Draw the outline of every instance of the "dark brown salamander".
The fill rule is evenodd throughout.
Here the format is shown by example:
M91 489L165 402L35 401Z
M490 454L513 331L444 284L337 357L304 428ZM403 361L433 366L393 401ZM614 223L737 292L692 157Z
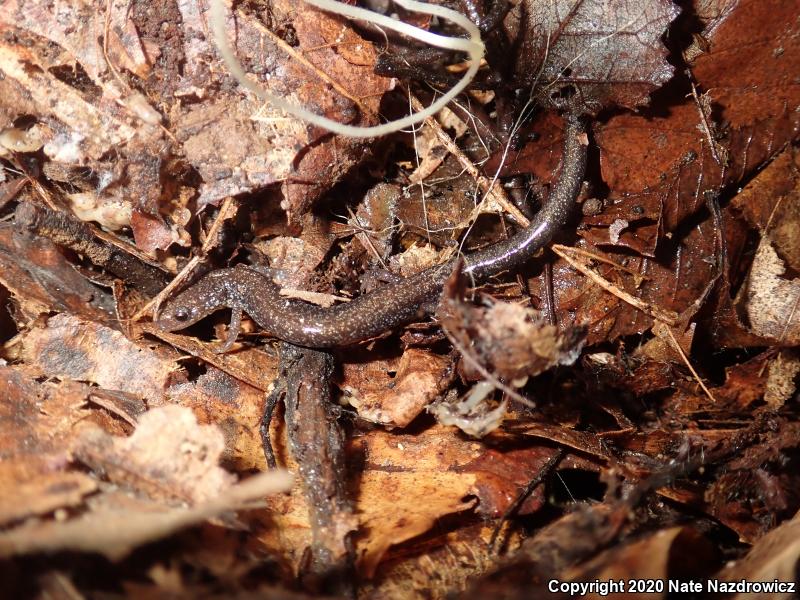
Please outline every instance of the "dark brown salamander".
M223 349L230 348L238 335L242 312L246 313L268 334L296 345L317 348L346 346L373 337L423 316L423 306L436 300L456 263L455 259L427 269L418 274L359 297L349 303L323 308L280 296L278 286L267 276L245 266L239 266L213 271L166 303L156 323L164 331L180 330L225 307L233 309L229 337ZM544 207L537 213L529 226L507 239L464 257L464 270L475 281L480 282L493 275L524 263L534 252L548 243L567 221L580 189L585 168L586 150L584 127L578 118L568 118L565 129L561 172Z

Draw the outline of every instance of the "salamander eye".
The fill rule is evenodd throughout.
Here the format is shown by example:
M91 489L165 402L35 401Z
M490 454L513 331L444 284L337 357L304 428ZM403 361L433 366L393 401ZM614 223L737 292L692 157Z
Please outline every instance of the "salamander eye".
M189 310L184 307L180 307L175 309L174 314L174 318L178 321L184 321L188 320L189 316Z

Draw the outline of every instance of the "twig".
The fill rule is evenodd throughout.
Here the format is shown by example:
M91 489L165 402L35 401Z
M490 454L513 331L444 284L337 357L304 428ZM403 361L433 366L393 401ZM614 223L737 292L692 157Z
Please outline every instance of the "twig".
M555 301L553 281L552 264L549 260L544 264L543 275L543 283L544 291L543 298L545 306L544 311L547 316L548 324L555 326L557 325L557 319L555 311Z
M378 260L383 268L388 270L386 263L376 248L370 236L369 230L361 224L359 217L353 212L352 208L348 206L347 208L351 221L355 222L354 230L355 230L357 236L359 232L364 242L377 260Z
M347 484L347 468L345 452L345 434L338 420L339 410L332 400L330 380L334 371L334 358L330 353L298 347L285 343L280 346L280 369L277 396L284 396L286 429L289 448L298 467L308 505L312 537L309 560L300 577L304 587L311 592L355 597L354 551L349 538L358 525Z
M564 456L565 452L563 448L559 448L541 468L525 487L517 496L509 507L503 513L493 531L489 544L490 553L494 553L496 549L496 543L502 529L504 523L514 516L525 501L532 493L544 480L551 471L561 460Z
M443 129L436 119L432 117L425 118L425 124L430 127L442 144L458 161L467 172L476 182L478 186L485 195L493 200L521 227L527 227L530 222L520 210L510 200L501 186L495 185L496 180L490 180L480 173L478 169ZM412 107L415 111L419 111L424 107L417 97L409 92Z
M584 249L576 247L571 247L571 252L576 255L581 255L586 257L609 265L616 269L627 273L633 276L637 280L637 284L647 278L640 273L622 265L600 254Z
M672 332L671 328L667 327L663 327L663 331L665 331L672 343L675 349L679 354L686 365L704 392L712 402L716 403L716 399L707 387L694 368Z
M137 287L147 294L156 294L168 281L168 273L157 266L98 237L90 226L69 213L55 210L29 202L23 202L18 205L15 212L15 225L18 230L49 238L55 243L73 250L89 259L92 263L105 269L114 275Z
M574 268L582 273L608 292L637 309L647 314L657 320L665 323L671 326L677 326L680 322L679 315L673 311L664 310L657 306L653 306L615 286L606 280L592 269L573 259L570 255L572 248L558 244L554 244L551 248L555 253L566 261Z
M715 128L713 124L709 122L707 112L710 112L708 97L704 94L702 98L698 95L691 71L687 68L686 73L691 86L692 95L700 117L703 132L706 136L712 156L717 163L723 170L723 176L729 160L726 149L721 147L719 143L715 138L714 133Z

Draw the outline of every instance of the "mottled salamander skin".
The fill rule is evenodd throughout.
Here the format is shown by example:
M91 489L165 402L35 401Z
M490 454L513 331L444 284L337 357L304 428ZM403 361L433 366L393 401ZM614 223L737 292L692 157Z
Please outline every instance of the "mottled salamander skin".
M216 270L204 276L196 283L165 304L156 324L164 331L174 331L184 328L225 307L245 312L268 334L296 345L314 348L344 347L371 338L424 316L422 306L436 300L445 281L455 267L455 260L427 269L418 274L359 297L351 302L325 308L286 298L280 295L278 286L267 276L245 266ZM477 282L523 263L536 251L548 243L567 221L579 192L585 168L586 148L583 124L576 118L569 118L565 129L561 171L546 204L536 215L529 226L507 239L464 257L464 271Z

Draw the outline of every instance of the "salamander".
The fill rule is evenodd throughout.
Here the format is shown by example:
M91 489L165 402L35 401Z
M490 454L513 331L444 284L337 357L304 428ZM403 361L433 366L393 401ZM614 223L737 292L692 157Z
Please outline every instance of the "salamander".
M438 299L444 283L455 267L457 259L453 259L359 297L350 302L329 307L319 307L281 296L279 287L266 275L244 265L212 271L165 303L155 324L164 331L176 331L192 325L212 313L226 307L232 309L231 326L223 350L229 349L238 335L242 313L247 313L267 334L296 345L314 348L342 347L369 339L424 316L426 306ZM462 257L463 271L476 283L523 263L535 252L549 242L568 220L582 183L586 159L585 127L578 117L568 117L565 125L561 170L547 201L528 226L507 239Z

